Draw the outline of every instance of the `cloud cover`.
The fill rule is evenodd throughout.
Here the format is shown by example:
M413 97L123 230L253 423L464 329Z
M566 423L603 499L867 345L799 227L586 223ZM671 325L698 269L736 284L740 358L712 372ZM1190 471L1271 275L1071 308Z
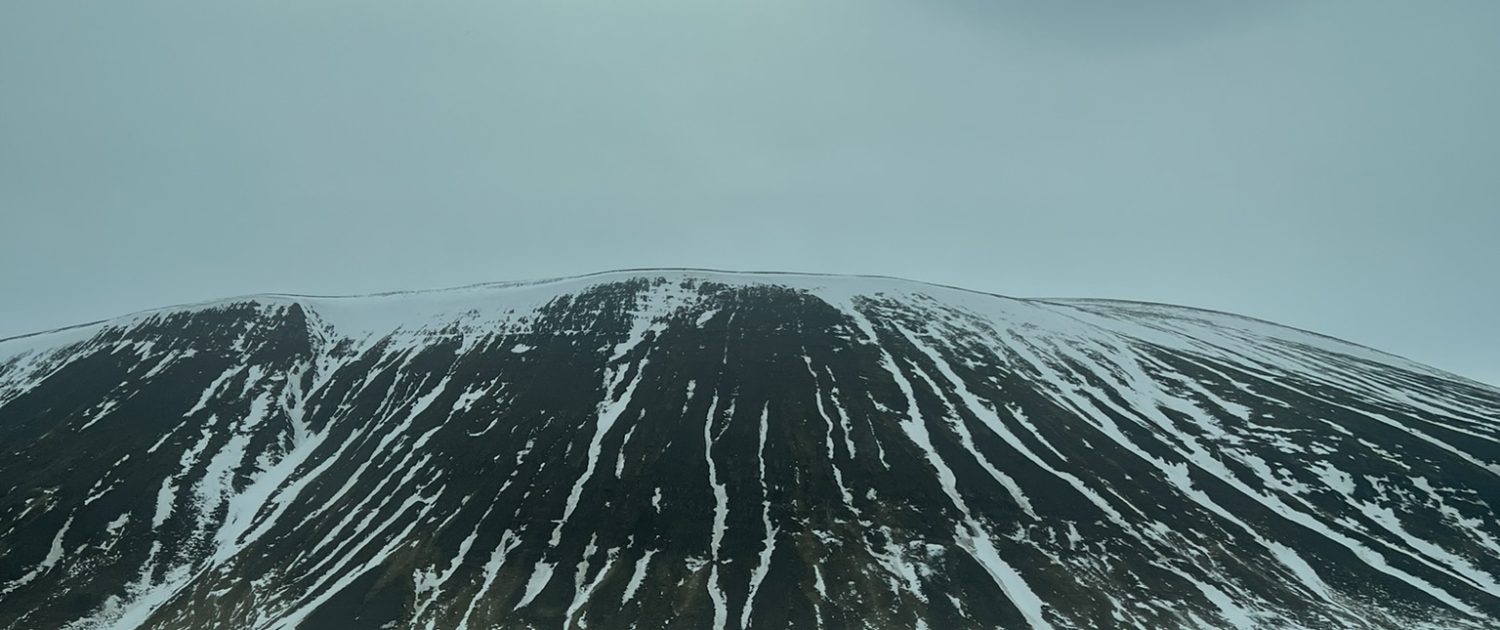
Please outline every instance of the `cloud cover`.
M508 1L195 3L150 1L130 4L6 3L0 16L0 337L166 304L254 292L352 293L579 273L620 267L683 266L889 274L1020 296L1070 295L1164 301L1240 312L1339 336L1500 384L1500 337L1490 325L1500 314L1500 142L1498 5L1491 2L1046 2L955 0Z

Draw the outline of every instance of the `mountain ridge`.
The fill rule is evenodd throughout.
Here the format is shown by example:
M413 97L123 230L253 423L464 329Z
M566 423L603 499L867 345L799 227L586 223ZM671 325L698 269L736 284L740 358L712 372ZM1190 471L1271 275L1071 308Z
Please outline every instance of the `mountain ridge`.
M1500 387L1470 378L1367 345L1329 334L1228 311L1166 302L1112 298L1070 297L1022 297L934 282L880 274L852 274L759 270L733 270L693 267L644 267L615 269L573 275L517 280L474 283L448 287L384 291L358 294L305 294L278 292L252 293L144 309L106 318L50 329L0 338L0 354L5 352L7 343L116 323L150 315L261 300L311 301L328 300L351 302L366 299L428 296L474 291L534 288L615 277L648 277L665 273L704 277L732 278L747 282L763 278L790 278L832 280L851 279L888 281L962 292L1013 301L1070 306L1093 304L1102 305L1138 305L1225 316L1315 336L1421 367L1444 375L1487 387Z

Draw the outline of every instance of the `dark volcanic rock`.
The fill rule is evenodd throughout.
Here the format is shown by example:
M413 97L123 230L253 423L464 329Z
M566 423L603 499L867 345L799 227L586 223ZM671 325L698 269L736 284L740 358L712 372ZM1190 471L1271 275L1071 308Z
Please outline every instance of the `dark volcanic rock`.
M175 308L0 343L0 628L1119 628L1493 628L1500 623L1500 391L1344 342L1231 315L1134 302L1017 300L892 279L650 271L534 283L355 298L254 297Z

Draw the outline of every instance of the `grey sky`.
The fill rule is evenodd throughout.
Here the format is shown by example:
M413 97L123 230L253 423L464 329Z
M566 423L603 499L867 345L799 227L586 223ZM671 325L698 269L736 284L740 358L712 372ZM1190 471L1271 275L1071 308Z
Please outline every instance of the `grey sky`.
M568 0L411 3L328 1L94 3L18 0L0 8L0 337L162 305L252 292L353 293L569 274L624 267L685 266L890 274L1021 296L1117 296L1231 310L1332 334L1500 385L1500 96L1500 4L1491 0L1305 2L906 0Z

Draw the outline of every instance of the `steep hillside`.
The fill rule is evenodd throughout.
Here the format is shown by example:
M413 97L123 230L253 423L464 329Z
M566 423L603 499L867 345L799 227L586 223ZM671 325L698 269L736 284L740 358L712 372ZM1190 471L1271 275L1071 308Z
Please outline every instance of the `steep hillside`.
M655 270L367 297L256 296L162 310L0 342L0 628L435 628L1474 628L1500 628L1500 391L1353 344L1234 315L1154 304L1083 300L1021 300L887 278Z

